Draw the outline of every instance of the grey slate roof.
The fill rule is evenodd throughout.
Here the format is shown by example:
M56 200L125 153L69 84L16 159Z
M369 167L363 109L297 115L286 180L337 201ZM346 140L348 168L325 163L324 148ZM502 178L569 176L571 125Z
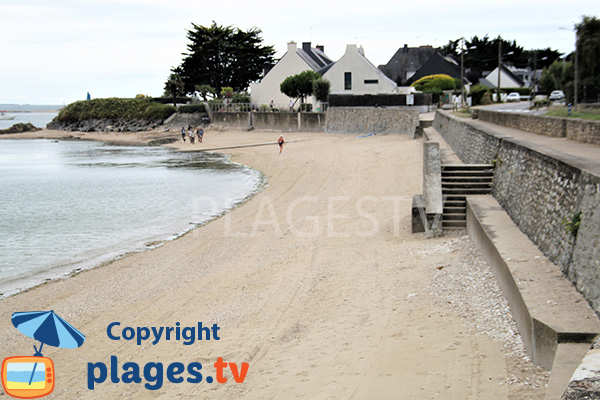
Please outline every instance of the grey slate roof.
M434 53L408 81L409 84L425 76L436 74L445 74L455 78L460 79L461 75L460 64L450 57L443 57L440 53ZM465 77L465 83L469 83L467 79Z
M411 47L404 45L404 47L398 49L392 58L384 65L380 65L379 68L387 76L401 86L406 86L408 79L405 77L407 72L417 72L435 52L439 50L431 46Z
M312 69L316 71L333 63L333 61L326 56L321 45L313 49L310 42L303 42L301 49L297 49L298 54Z

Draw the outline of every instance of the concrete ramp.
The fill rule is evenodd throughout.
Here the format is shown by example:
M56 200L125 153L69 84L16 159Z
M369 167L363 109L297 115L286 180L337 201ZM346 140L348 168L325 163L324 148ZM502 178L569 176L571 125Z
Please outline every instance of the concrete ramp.
M468 196L467 201L467 230L470 236L492 269L495 276L508 301L529 355L534 363L553 371L548 394L559 398L568 385L570 378L578 363L574 356L580 361L583 356L582 352L600 331L600 322L586 300L562 274L560 268L547 259L535 245L523 234L496 200L490 196ZM564 350L570 347L577 347L577 352Z

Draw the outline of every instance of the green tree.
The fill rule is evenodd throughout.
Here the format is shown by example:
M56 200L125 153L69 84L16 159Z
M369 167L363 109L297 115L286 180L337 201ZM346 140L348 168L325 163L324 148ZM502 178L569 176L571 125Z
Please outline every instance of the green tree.
M600 53L600 19L590 16L584 16L581 22L575 26L577 34L577 52L579 59L578 71L579 81L578 89L579 93L579 97L583 98L583 101L596 101L600 100L600 59L598 56Z
M236 91L243 91L248 87L250 82L260 78L265 66L273 63L273 56L275 52L273 46L262 45L261 30L257 28L251 28L247 32L231 26L219 26L214 21L210 27L201 26L194 24L192 29L188 30L187 37L190 42L187 46L188 53L184 53L183 62L172 71L182 76L186 92L192 92L196 85L208 85L214 88L231 87Z
M329 98L330 90L330 83L327 79L319 78L313 81L313 93L317 101L323 102L327 102Z
M284 94L291 98L300 99L303 104L306 97L313 94L313 82L320 78L320 74L311 70L307 70L297 74L286 78L280 85L280 91Z
M574 65L572 61L567 62L566 60L560 60L555 62L551 65L543 69L542 77L540 81L540 84L543 91L548 94L554 90L563 90L568 102L573 101L574 91Z
M173 103L176 107L176 98L179 96L184 94L184 84L182 79L180 75L176 73L171 73L165 85L165 92L173 98Z
M202 85L195 85L195 91L198 92L203 99L204 101L208 101L208 97L209 95L212 97L216 96L216 89L212 87L209 85L204 84Z

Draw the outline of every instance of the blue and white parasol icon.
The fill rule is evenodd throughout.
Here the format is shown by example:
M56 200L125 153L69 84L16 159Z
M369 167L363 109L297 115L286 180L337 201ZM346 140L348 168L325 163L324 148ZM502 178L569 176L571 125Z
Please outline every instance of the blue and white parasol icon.
M17 312L13 314L11 319L13 324L19 331L25 335L41 342L39 350L34 344L35 353L34 356L44 357L41 352L44 344L62 348L76 348L81 346L85 340L85 336L51 310L52 311L34 312ZM29 381L30 386L37 366L37 365L35 362Z
M42 356L41 351L44 344L62 348L76 348L81 346L85 340L85 336L59 316L53 311L31 312L17 312L12 315L12 323L19 331L25 335L41 342L41 346L38 350L34 344L36 352L35 356Z

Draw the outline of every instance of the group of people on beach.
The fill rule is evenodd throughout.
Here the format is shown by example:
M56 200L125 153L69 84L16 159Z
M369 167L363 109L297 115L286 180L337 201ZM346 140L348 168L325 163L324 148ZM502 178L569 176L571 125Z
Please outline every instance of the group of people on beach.
M182 127L181 130L181 134L183 142L187 141L186 140L186 135L189 136L190 142L192 144L196 143L195 142L196 137L198 137L198 142L202 144L203 140L204 131L202 127L198 127L194 129L193 130L191 125L188 125L188 128Z

